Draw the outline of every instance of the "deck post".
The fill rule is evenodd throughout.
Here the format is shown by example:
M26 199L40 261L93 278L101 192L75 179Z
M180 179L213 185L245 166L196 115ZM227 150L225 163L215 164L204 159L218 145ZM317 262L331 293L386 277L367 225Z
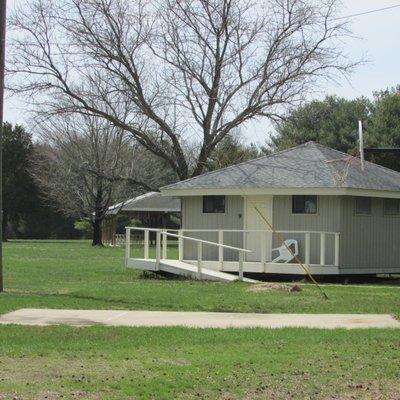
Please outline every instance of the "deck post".
M339 265L339 233L335 233L335 246L334 261L334 265L338 267Z
M238 279L239 281L243 281L243 270L244 256L244 252L240 251L239 252L239 264L238 275Z
M144 230L144 259L148 259L149 257L149 230L145 229L147 230Z
M198 242L197 247L197 279L201 280L202 278L202 247L203 243L202 242Z
M163 259L167 259L167 236L165 230L163 230L162 237L162 257Z
M156 232L156 270L159 270L159 267L161 255L161 232L162 231L158 230Z
M320 236L320 263L323 267L325 264L326 244L326 238L325 233L321 233Z
M125 249L125 267L129 266L128 265L128 261L130 257L130 234L131 230L128 226L128 228L126 228L126 232Z
M306 232L305 235L305 262L308 266L310 263L310 232Z
M267 258L266 252L267 236L267 232L263 232L260 232L261 238L260 243L261 247L260 256L260 261L262 265L263 269L265 269L266 262Z
M224 254L224 248L221 246L219 246L218 251L219 266L221 271L223 270L223 266L224 260L223 262ZM218 233L218 243L222 245L223 245L224 237L223 239L224 233L222 230L219 230Z
M183 260L184 242L182 237L179 237L178 240L178 260L181 261ZM182 229L178 230L178 236L183 236L183 230Z

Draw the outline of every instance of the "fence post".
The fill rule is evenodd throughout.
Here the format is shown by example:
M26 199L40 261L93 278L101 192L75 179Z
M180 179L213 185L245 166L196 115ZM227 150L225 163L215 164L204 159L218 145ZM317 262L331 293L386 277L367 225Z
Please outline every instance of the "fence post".
M240 251L239 252L239 262L238 279L239 281L243 281L243 270L244 256L244 252Z
M178 240L178 260L181 261L183 260L183 253L184 249L183 238L179 237ZM178 235L181 236L183 235L183 230L181 229L182 230L178 230Z
M125 248L125 267L129 266L128 265L128 263L130 256L130 227L126 228L126 235Z
M163 230L162 237L162 257L163 259L167 259L167 236L165 230Z
M148 259L149 257L149 230L146 229L144 232L144 259Z
M198 242L197 247L197 279L201 280L202 278L202 242Z
M325 265L325 261L326 245L326 238L325 233L321 233L320 236L320 263L323 267Z
M334 265L338 267L339 265L339 242L340 244L339 237L339 233L335 233L335 248L334 261Z
M222 272L223 268L223 266L224 260L223 262L224 256L224 248L220 246L218 248L218 256L220 269ZM223 235L224 237L224 232L221 230L219 230L218 233L218 243L222 245L223 245L224 240Z
M307 232L305 234L305 262L308 266L310 263L310 234L311 233Z
M156 270L159 270L159 267L161 255L161 231L157 230L156 233Z

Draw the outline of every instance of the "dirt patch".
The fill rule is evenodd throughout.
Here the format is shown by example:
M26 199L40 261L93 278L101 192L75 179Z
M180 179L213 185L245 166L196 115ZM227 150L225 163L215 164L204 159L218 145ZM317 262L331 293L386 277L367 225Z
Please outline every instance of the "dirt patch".
M105 357L92 357L88 355L88 359L82 360L77 357L61 358L51 358L47 356L25 357L0 357L0 400L12 400L14 395L16 400L45 399L49 400L61 398L66 399L98 399L92 392L88 394L84 391L70 391L66 388L72 385L79 385L97 382L101 385L108 386L108 382L118 381L128 381L131 377L139 375L147 379L153 379L155 375L146 369L138 359L127 357L123 360L109 360ZM15 388L24 387L23 394L1 392L2 384ZM54 386L61 388L54 392L39 390L49 382ZM29 397L25 392L32 393L36 396Z
M251 285L248 289L248 291L256 292L271 291L278 291L289 292L291 287L291 285L282 283L272 282L265 282L263 283Z
M99 394L80 391L66 391L62 392L48 391L44 391L39 393L33 394L20 395L16 393L11 393L7 394L3 393L0 393L0 400L60 400L81 399L90 400L102 400Z
M281 400L285 399L304 400L400 400L400 383L391 381L376 381L360 383L346 384L338 384L338 383L327 385L323 388L318 388L311 389L305 385L299 382L295 385L291 384L289 385L285 384L278 386L276 384L272 385L267 384L251 390L247 392L244 396L239 396L229 393L223 393L217 398L220 400L237 400L241 399L250 400Z

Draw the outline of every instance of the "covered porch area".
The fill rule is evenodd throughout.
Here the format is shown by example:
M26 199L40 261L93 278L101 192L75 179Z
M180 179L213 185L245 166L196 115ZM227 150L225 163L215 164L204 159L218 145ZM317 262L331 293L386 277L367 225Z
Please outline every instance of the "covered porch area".
M161 196L160 192L150 192L109 207L102 228L102 240L105 245L111 246L124 247L126 238L124 230L124 226L128 223L134 223L128 221L134 219L141 225L150 228L157 228L164 229L178 227L180 226L180 216L181 208L180 199L166 196ZM154 243L155 235L153 232L150 236L151 243ZM125 224L121 225L125 220Z

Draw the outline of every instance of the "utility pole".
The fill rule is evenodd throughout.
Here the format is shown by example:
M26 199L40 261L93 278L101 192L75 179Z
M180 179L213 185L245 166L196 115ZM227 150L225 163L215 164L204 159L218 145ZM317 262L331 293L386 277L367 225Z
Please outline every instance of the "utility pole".
M3 263L2 240L3 235L2 230L3 218L2 183L3 185L2 174L3 176L2 167L3 139L4 127L3 120L4 98L4 83L5 61L6 23L6 0L0 0L0 292L3 292L4 285L3 284Z

